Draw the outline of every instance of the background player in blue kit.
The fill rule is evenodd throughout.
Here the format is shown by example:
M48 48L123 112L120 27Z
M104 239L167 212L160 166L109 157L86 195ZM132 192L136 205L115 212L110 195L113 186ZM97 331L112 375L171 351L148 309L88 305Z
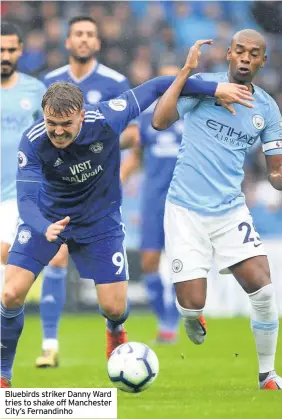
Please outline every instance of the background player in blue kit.
M207 275L212 266L213 254L221 273L232 273L244 290L248 293L251 306L251 325L256 344L259 366L259 389L282 389L282 379L275 373L274 365L279 323L273 286L271 282L268 262L262 242L254 226L241 189L241 184L244 176L243 167L245 156L253 144L260 138L266 158L269 174L268 178L273 187L282 191L282 118L277 104L265 91L252 83L253 78L259 69L265 66L266 58L266 43L262 35L254 30L244 30L234 34L226 59L230 62L228 73L211 73L196 75L197 79L242 83L248 87L254 98L254 108L250 109L234 106L237 115L233 116L220 106L219 102L211 98L179 98L183 83L174 82L157 104L152 122L155 129L165 129L181 117L184 118L184 133L179 155L168 194L165 213L165 223L166 249L169 259L172 279L175 285L178 310L184 318L184 324L189 338L196 344L204 343L206 335L206 326L202 315L206 299Z
M18 222L18 213L16 197L16 192L17 152L20 140L20 135L37 119L42 115L41 103L42 97L46 90L43 83L32 77L23 73L16 71L18 61L22 53L23 46L22 37L18 27L10 22L6 21L2 21L1 26L1 192L0 215L0 229L1 255L0 276L1 278L8 256L8 251L13 241Z
M121 95L116 99L94 105L84 105L82 93L78 87L69 83L59 82L50 86L43 98L42 104L44 119L38 121L25 132L21 141L18 154L19 167L17 181L17 197L20 216L23 221L19 228L9 256L2 296L1 313L1 387L9 387L17 344L23 328L24 312L24 300L34 280L42 269L54 256L62 244L66 243L81 276L94 279L101 313L107 318L107 358L113 349L127 340L123 324L128 316L127 295L127 265L124 241L124 227L121 220L120 156L119 135L131 120L150 105L171 85L173 78L165 77L151 80ZM245 100L252 97L244 86L222 83L188 80L183 90L183 94L201 94L214 95L228 103L235 101L249 107L253 106ZM189 53L183 70L178 78L180 82L187 79L191 69L197 65L200 44L197 44Z
M123 184L135 170L140 167L143 153L143 163L144 179L142 187L141 220L141 241L140 252L141 266L143 273L143 283L146 289L147 297L158 322L157 343L174 343L177 338L177 331L180 317L175 304L175 293L173 285L165 280L160 273L160 265L161 253L164 248L164 233L163 224L165 200L175 166L183 131L183 121L178 121L164 132L157 131L152 128L151 122L153 113L156 103L154 103L139 116L140 143L132 148L121 164L121 177ZM180 68L173 64L167 64L160 67L157 75L163 76L179 74Z
M76 16L70 20L68 27L68 34L65 43L66 48L69 53L69 64L47 73L44 78L44 84L48 87L56 81L66 81L78 86L81 90L86 104L94 104L100 101L108 100L118 96L130 88L129 83L125 76L99 62L96 57L100 50L101 45L96 21L88 16ZM41 321L43 330L42 355L37 358L35 365L39 368L54 367L58 366L58 352L59 348L58 335L58 327L62 314L65 301L65 279L67 272L68 257L67 246L62 246L56 256L44 270L40 306ZM138 136L138 126L133 122L125 130L121 135L121 146L125 146L128 142L135 141Z

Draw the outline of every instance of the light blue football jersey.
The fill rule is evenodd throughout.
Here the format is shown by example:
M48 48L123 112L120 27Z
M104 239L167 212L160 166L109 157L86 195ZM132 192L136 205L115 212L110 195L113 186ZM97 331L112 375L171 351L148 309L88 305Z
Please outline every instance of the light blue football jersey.
M16 190L17 156L18 148L22 134L32 123L42 115L41 105L42 97L46 90L45 85L33 77L19 72L19 80L15 86L11 88L1 88L1 178L1 201L5 201L11 199L16 199Z
M245 157L254 143L260 138L265 155L282 154L282 118L276 102L260 87L253 85L254 109L235 104L236 115L232 116L230 112L216 103L216 99L211 97L197 98L180 97L177 107L180 118L184 118L184 131L176 165L168 193L168 201L204 215L220 215L231 209L244 204L245 198L240 187L244 177L243 168ZM207 73L194 76L208 81L228 82L228 73Z

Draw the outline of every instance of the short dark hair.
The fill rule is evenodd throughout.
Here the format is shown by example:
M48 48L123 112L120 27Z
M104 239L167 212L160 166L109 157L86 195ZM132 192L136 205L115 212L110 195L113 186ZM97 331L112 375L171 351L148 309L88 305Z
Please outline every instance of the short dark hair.
M97 23L95 19L89 16L83 15L79 15L81 16L76 16L70 19L68 23L68 35L70 34L70 30L72 25L78 22L85 21L91 22L92 23L98 27Z
M50 115L55 116L59 115L62 116L68 116L73 113L77 111L82 111L84 104L83 94L80 88L68 82L56 82L51 84L46 92L43 97L41 105L43 110L48 107Z
M14 35L15 35L18 37L19 43L22 43L23 41L22 35L20 30L17 25L9 21L2 21L1 24L1 36Z

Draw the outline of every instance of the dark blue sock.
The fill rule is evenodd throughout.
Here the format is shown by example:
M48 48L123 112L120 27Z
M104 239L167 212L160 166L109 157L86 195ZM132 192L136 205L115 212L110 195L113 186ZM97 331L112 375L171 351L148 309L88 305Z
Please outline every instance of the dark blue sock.
M110 319L102 309L99 305L99 311L107 320L106 325L107 323L107 328L112 332L116 332L120 330L121 329L124 322L125 322L129 315L130 309L129 301L128 300L126 309L122 316L118 319L114 320Z
M66 297L65 280L67 270L66 268L51 266L47 266L44 271L44 276L42 286L42 290L40 304L40 312L43 331L44 339L57 339L59 321L60 321Z
M24 321L24 306L14 309L5 308L1 302L1 376L9 380L11 379L12 373L12 368L19 338L22 332Z
M174 287L172 284L169 284L164 287L164 317L163 322L161 326L162 331L171 332L176 332L178 328L179 322L181 317L176 307L175 300L176 297Z
M146 289L147 295L148 300L154 313L156 314L159 324L162 324L164 321L164 303L163 296L164 288L162 283L161 278L158 272L149 273L143 274L143 283Z

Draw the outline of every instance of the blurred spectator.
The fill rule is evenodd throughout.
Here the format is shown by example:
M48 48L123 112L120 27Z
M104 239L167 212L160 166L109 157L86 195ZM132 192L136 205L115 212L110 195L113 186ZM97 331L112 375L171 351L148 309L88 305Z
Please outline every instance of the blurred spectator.
M20 57L18 64L20 71L32 74L39 72L43 67L45 63L46 59L45 46L45 38L42 32L38 31L39 30L34 30L28 34L25 40L24 45L24 49L22 57Z

